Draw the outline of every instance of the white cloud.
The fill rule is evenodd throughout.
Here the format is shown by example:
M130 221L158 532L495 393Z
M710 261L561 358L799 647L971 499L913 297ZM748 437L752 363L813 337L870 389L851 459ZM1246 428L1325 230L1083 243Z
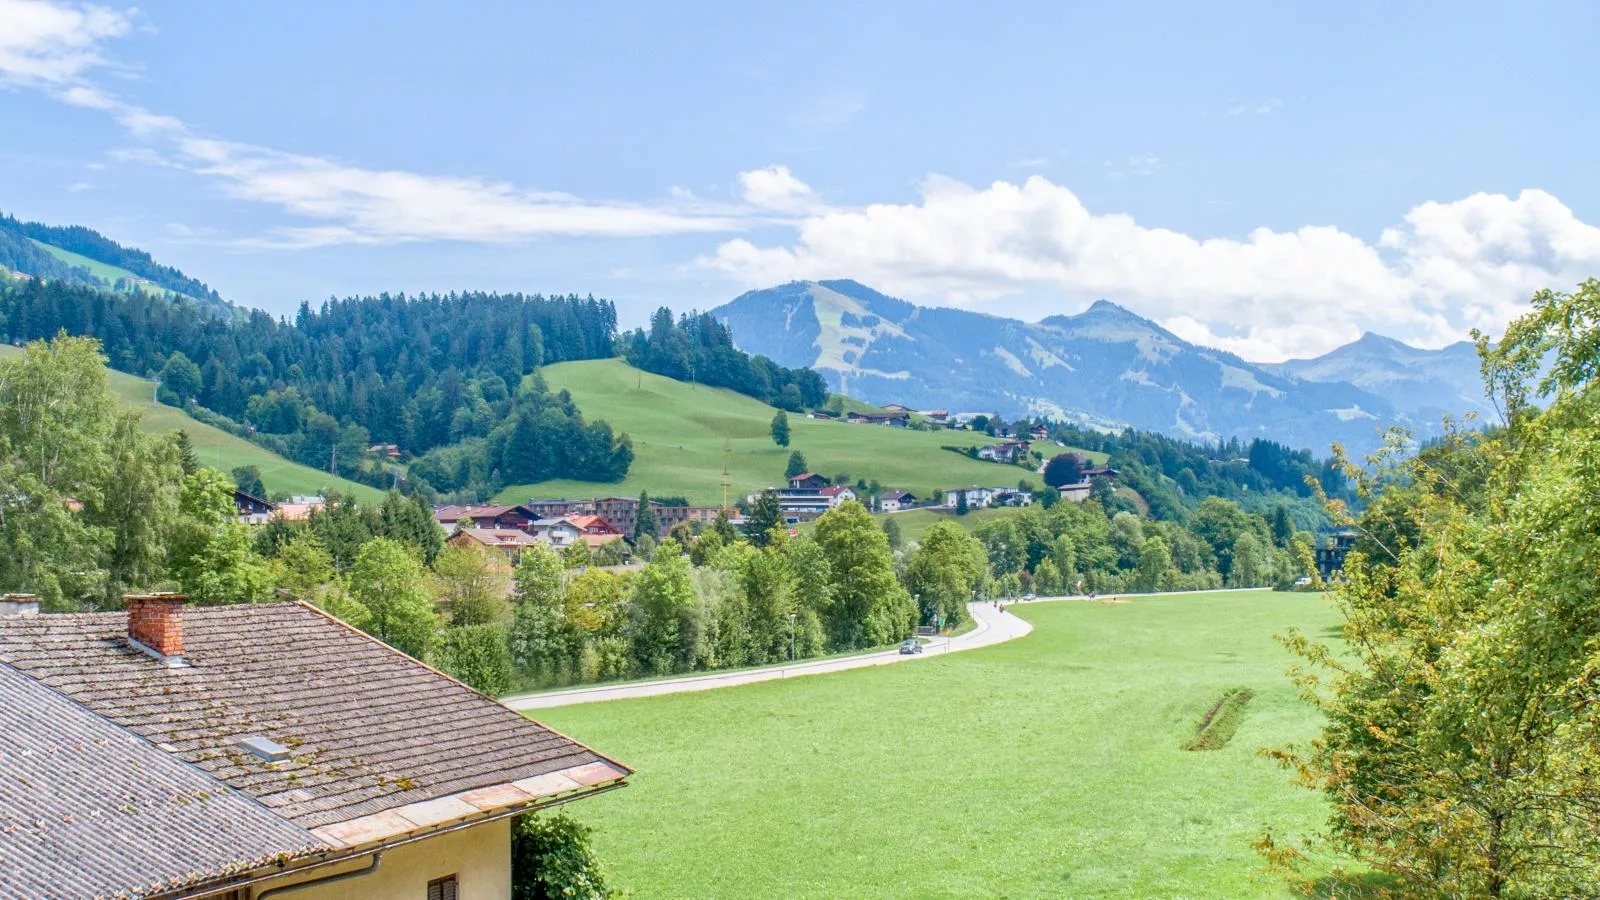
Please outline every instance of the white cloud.
M66 189L72 193L80 193L94 188L91 183L79 181L68 185Z
M796 212L823 208L817 200L811 187L793 175L786 165L772 165L764 168L740 172L737 176L742 200L754 207L777 212Z
M674 191L664 204L645 204L586 200L566 194L531 190L500 181L370 169L314 156L295 154L197 135L184 122L126 102L93 82L93 71L111 65L103 50L105 43L129 33L135 13L93 5L31 0L0 0L0 83L42 90L65 104L106 114L145 144L113 152L113 159L187 170L215 180L228 196L272 205L305 221L282 226L246 243L289 247L441 240L510 242L550 235L640 236L742 229L748 210L706 205L684 191ZM768 186L776 203L783 185ZM793 202L805 192L788 187Z
M71 87L91 71L108 64L100 49L105 41L127 34L132 29L134 10L120 11L93 4L67 4L33 0L0 0L0 82L23 86L54 88Z
M1260 227L1242 238L1203 238L1141 225L1127 215L1093 213L1067 188L1035 175L1020 185L999 181L980 189L940 176L928 177L916 202L819 211L800 220L792 244L762 247L742 238L724 242L703 264L753 286L793 279L853 277L911 299L1031 318L1073 310L1100 296L1123 302L1184 336L1261 361L1321 353L1370 329L1431 346L1463 338L1468 327L1496 329L1521 309L1529 292L1544 286L1569 287L1600 268L1600 230L1579 220L1552 195L1531 189L1514 198L1482 194L1452 203L1427 203L1412 210L1375 245L1332 226L1305 226L1286 233Z

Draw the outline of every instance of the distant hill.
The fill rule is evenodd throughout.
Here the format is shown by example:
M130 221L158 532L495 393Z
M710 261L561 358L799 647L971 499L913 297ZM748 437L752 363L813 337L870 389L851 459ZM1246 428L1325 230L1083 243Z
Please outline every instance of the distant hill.
M254 465L261 471L264 484L273 492L310 495L332 490L354 495L363 500L375 502L382 499L382 491L292 462L244 439L194 419L174 407L150 404L155 384L147 380L113 370L110 374L110 388L124 407L138 407L142 413L141 430L150 433L168 433L181 429L188 434L200 464L227 473L235 467ZM19 353L16 348L0 344L0 356Z
M952 431L923 432L806 418L805 414L789 414L792 436L790 448L777 448L769 433L775 408L730 390L706 387L647 373L614 359L566 362L541 369L551 390L566 390L585 413L603 419L630 436L636 457L625 480L614 485L568 480L506 486L496 497L503 502L522 502L532 497L636 496L646 488L654 495L680 495L700 504L721 503L724 463L729 471L730 501L769 486L784 486L784 470L791 450L803 452L812 471L828 476L847 472L853 485L858 478L912 491L925 498L935 489L977 485L1014 485L1023 478L1042 486L1040 477L1024 468L978 461L940 447L991 444L986 435ZM724 442L732 447L725 458Z
M146 251L124 246L92 229L81 226L55 226L19 220L7 215L0 215L0 268L38 278L58 280L127 292L140 292L187 299L219 315L230 316L240 314L209 286L175 268L157 263Z
M1465 340L1437 350L1419 349L1387 337L1368 332L1358 340L1319 357L1292 360L1266 368L1310 382L1347 382L1386 399L1398 410L1419 421L1438 421L1442 415L1475 412L1486 418L1497 419L1498 415L1486 396L1475 346Z
M1033 323L955 309L919 307L848 280L792 283L747 293L712 312L730 327L743 350L767 355L785 366L813 366L825 375L831 387L876 404L896 402L915 408L998 412L1004 416L1043 415L1081 425L1111 428L1130 427L1203 442L1261 437L1322 452L1335 440L1359 451L1376 446L1383 424L1408 424L1428 434L1436 419L1413 413L1379 393L1345 381L1302 378L1191 343L1116 304L1101 300L1079 315L1055 316Z

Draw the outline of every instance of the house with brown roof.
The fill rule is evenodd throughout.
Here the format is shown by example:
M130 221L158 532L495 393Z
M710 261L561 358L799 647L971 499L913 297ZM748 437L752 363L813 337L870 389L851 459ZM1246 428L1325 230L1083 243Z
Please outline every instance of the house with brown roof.
M607 544L623 539L621 532L600 516L590 515L565 516L565 521L578 530L578 540L588 544L591 549L596 549Z
M824 487L828 486L828 479L818 474L806 472L795 475L789 479L789 487L794 490L802 490L819 491Z
M497 551L504 556L512 566L520 563L522 553L526 548L541 543L539 539L524 531L513 529L464 528L458 530L447 539L447 543L459 546L474 545Z
M278 509L277 505L265 500L235 489L233 495L237 520L245 524L252 525L265 524Z
M434 519L449 533L453 533L462 521L469 521L473 527L487 529L527 529L529 525L540 517L536 512L522 505L446 505L433 507Z
M0 889L4 896L258 899L292 886L296 900L366 897L510 898L510 827L514 817L625 786L629 768L545 727L304 603L189 608L181 595L129 596L127 612L39 615L32 609L0 618Z

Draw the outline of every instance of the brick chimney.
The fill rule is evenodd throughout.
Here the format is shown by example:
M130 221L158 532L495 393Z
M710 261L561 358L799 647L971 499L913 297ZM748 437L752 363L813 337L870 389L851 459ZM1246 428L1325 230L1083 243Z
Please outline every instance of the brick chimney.
M182 608L189 597L176 593L139 594L124 596L128 614L128 637L130 644L162 660L174 663L182 663L183 641Z
M39 601L36 595L23 593L9 593L0 596L0 617L35 616L39 615Z

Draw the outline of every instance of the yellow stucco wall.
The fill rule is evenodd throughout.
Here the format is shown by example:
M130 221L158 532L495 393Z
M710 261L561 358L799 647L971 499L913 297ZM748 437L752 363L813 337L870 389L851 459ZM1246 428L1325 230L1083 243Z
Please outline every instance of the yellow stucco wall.
M455 873L458 880L460 900L510 900L510 819L503 819L385 851L379 869L369 875L325 885L313 886L279 895L286 900L425 900L427 882ZM253 899L267 890L367 866L370 857L363 857L353 862L322 868L258 885L249 896Z

